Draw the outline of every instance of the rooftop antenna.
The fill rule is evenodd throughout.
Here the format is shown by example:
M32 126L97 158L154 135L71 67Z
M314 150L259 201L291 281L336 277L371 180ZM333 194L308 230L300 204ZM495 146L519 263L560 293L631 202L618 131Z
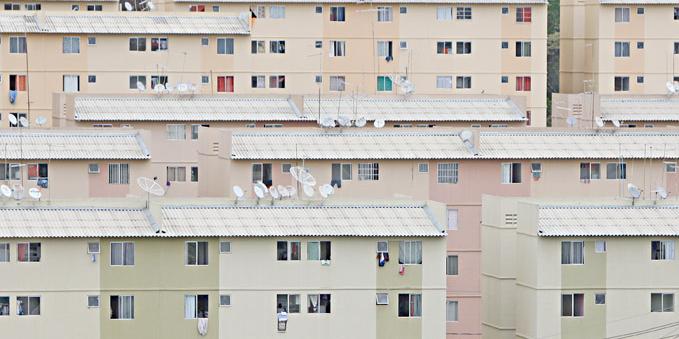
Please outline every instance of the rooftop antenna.
M236 185L231 189L236 197L234 204L237 204L239 200L243 198L245 192L244 191L240 186Z
M29 189L29 196L34 199L39 201L42 196L42 192L37 188L33 188Z
M123 4L126 11L133 11L133 5L128 2L124 2L124 4Z
M11 114L8 117L10 124L15 125L13 126L18 126L18 120L15 115Z
M304 192L306 195L308 191L306 185L310 187L313 193L313 188L316 184L316 179L309 172L306 168L297 166L290 167L290 174L297 182L303 186Z
M333 128L336 126L336 122L335 121L332 117L328 116L327 116L323 118L320 123L322 127L327 128Z
M258 182L254 184L253 188L255 195L257 197L257 201L259 204L259 200L265 197L265 196L268 191L267 187L260 181L258 181Z
M634 207L636 199L639 199L641 195L641 191L638 187L631 183L628 183L627 189L629 193L632 198L632 204Z
M470 153L474 155L478 155L477 145L474 145L474 139L473 141L474 136L473 132L470 130L464 130L460 132L459 136L462 141L464 145Z
M664 187L660 186L658 186L654 192L656 195L656 199L664 200L668 198L669 194Z
M605 125L603 119L600 117L596 117L595 120L596 125L599 129L604 127Z
M345 127L350 127L352 126L352 122L350 118L342 115L338 117L338 121L340 126Z
M285 186L279 185L277 187L278 194L279 194L281 199L282 199L290 197L290 194L288 190Z
M675 83L671 81L667 81L666 85L668 96L671 96L677 94L677 88L675 87Z
M361 117L357 119L356 119L354 123L355 126L359 128L360 128L364 127L367 123L367 119L365 117Z
M373 124L375 128L383 128L385 125L385 121L382 119L375 119Z
M324 184L319 187L319 192L322 198L326 199L330 196L334 194L334 187L328 184Z
M143 191L147 192L147 198L146 207L149 208L151 195L162 197L165 193L165 191L161 185L156 182L157 176L152 179L147 177L137 177L137 184Z
M35 121L37 125L41 127L46 124L47 120L44 116L40 115L41 116L36 117Z
M617 128L620 128L621 126L621 125L620 121L616 119L612 119L611 121L613 125Z
M297 195L297 189L293 186L287 186L286 189L288 192L288 196L291 198Z
M8 198L12 196L12 189L8 186L4 184L3 184L1 185L0 186L0 192L3 196Z
M303 189L304 195L308 197L308 198L312 198L314 196L315 192L314 187L310 185L303 185Z
M271 196L272 197L271 202L272 206L276 199L280 199L281 197L280 193L276 187L272 185L269 189L269 193Z

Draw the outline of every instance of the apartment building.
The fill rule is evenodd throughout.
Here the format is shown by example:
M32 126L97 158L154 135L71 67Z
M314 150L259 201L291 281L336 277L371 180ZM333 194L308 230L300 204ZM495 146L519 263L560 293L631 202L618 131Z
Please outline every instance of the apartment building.
M52 0L42 1L18 0L14 1L8 0L0 1L0 5L4 11L11 11L15 12L20 11L24 12L49 11L76 11L99 12L105 11L108 12L117 11L119 7L117 0L103 0L81 1L74 1Z
M0 297L0 324L8 337L55 338L263 338L290 336L297 338L345 338L349 336L386 339L404 335L410 338L445 338L445 282L442 273L445 266L445 230L441 227L446 208L438 203L374 201L315 204L290 200L271 205L261 205L254 201L240 201L237 206L225 201L153 201L147 210L143 201L106 199L106 208L94 200L51 204L28 203L0 208L0 271L4 277L17 277L5 281Z
M561 26L560 88L562 93L576 93L592 91L603 95L616 94L667 94L666 82L676 81L677 55L679 51L679 42L676 38L679 26L679 9L673 1L650 1L588 0L586 1L564 1L560 3Z
M482 241L483 247L483 282L484 301L483 331L486 338L540 338L549 337L572 338L661 338L675 336L676 330L675 295L677 291L676 279L672 272L676 266L674 250L677 233L676 219L678 210L676 202L659 199L638 201L634 205L630 199L590 201L574 201L535 199L516 199L486 196L483 201Z

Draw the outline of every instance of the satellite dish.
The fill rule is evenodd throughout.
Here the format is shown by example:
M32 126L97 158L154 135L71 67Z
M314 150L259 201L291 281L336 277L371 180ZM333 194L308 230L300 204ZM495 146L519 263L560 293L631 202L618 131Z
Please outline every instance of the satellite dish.
M11 197L12 193L12 192L11 188L4 184L0 186L0 192L3 196L7 197Z
M289 197L293 197L297 195L297 189L293 186L287 186L287 188L286 188L288 192Z
M37 200L41 199L42 193L38 188L31 188L29 191L29 196L34 199Z
M603 128L604 126L604 122L601 117L596 117L595 120L595 122L598 127L599 128Z
M155 91L158 92L165 90L165 86L162 84L157 84L154 88Z
M367 121L365 117L360 117L354 122L355 126L360 128L365 126L367 123Z
M155 9L155 4L153 2L149 1L148 0L147 7L149 11L151 11Z
M310 198L314 196L315 191L313 187L309 185L304 185L303 187L303 191L306 196Z
M328 128L336 127L335 126L335 122L333 118L331 117L326 117L321 120L321 126Z
M308 170L302 167L296 166L294 166L290 168L290 173L293 178L297 181L304 185L313 186L317 185L316 184L316 180L308 171Z
M265 194L261 187L255 184L254 187L254 192L257 198L262 199L260 198L264 198Z
M666 199L668 197L668 193L664 187L660 186L658 186L655 192L657 196L658 197L662 200Z
M280 194L281 198L286 198L290 196L288 189L285 186L279 185L278 184L277 189L278 193Z
M136 86L139 91L143 91L145 90L145 86L142 82L138 81L137 80Z
M19 120L20 125L23 127L28 127L29 123L28 119L25 117L20 117Z
M628 183L628 184L627 188L630 195L633 199L638 199L641 195L641 191L638 187L631 183Z
M10 114L8 118L10 123L13 125L18 125L18 120L15 115Z
M331 185L327 184L325 184L319 187L319 191L320 195L324 198L326 198L334 193L334 189Z
M168 92L172 92L174 90L174 86L169 83L166 83L165 85L166 89Z
M188 90L188 88L187 84L183 83L180 83L179 85L178 83L176 89L180 92L184 92Z
M614 119L611 121L616 128L620 128L621 125L619 120Z
M574 116L568 116L566 120L567 123L569 127L574 127L577 123L577 118Z
M128 2L124 2L124 8L128 11L133 11L133 6Z
M670 81L669 80L666 84L667 89L669 94L676 94L677 92L676 88L674 83Z
M163 187L154 180L146 177L137 177L137 185L144 191L150 194L158 196L162 196L166 193Z
M20 184L15 184L12 192L14 197L14 199L19 200L23 198L24 187Z
M35 120L37 125L42 126L47 122L47 120L44 116L40 115Z
M374 122L374 127L377 128L383 128L385 125L385 121L382 119L376 119Z
M272 186L269 188L269 192L273 199L279 199L281 196L279 192L276 187Z
M340 116L339 118L338 116L338 121L341 127L351 127L352 123L350 118L345 116Z
M237 199L241 199L244 195L244 191L243 190L240 186L236 185L234 186L233 186L232 190Z
M464 130L460 132L459 137L464 141L468 141L472 140L473 136L473 132L469 130Z

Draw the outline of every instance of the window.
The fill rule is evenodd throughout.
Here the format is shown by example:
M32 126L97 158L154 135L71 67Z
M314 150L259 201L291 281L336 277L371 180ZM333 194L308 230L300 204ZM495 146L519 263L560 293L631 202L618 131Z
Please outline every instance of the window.
M191 139L194 140L198 140L200 127L209 127L209 124L192 124L191 127Z
M459 20L471 20L472 18L472 8L470 7L457 7L456 10L456 19Z
M452 7L438 7L437 9L436 16L438 21L447 21L452 20Z
M17 11L20 10L20 4L6 3L4 5L4 10L8 11L15 10Z
M678 168L676 162L665 162L664 165L665 170L664 168L665 173L676 173Z
M0 262L9 262L10 260L10 244L8 243L0 243Z
M201 40L201 46L208 46L209 44L209 38L205 37L202 37Z
M562 294L562 306L561 317L580 317L584 316L584 294L578 293L574 294Z
M407 14L408 10L408 8L404 6L401 6L399 9L399 13L402 14Z
M97 78L96 75L88 75L88 83L96 83Z
M637 83L642 84L644 83L644 77L642 76L637 76L636 81L637 79Z
M263 182L268 187L272 185L272 164L268 163L260 163L256 164L252 164L252 183Z
M289 313L300 313L301 309L301 298L299 294L277 294L277 299L276 312L279 313L282 311Z
M301 254L300 256L301 248L301 242L297 241L277 241L277 261L297 261L301 260Z
M186 168L182 166L167 166L166 169L167 181L170 182L185 182L186 180Z
M220 306L223 307L231 306L231 296L229 295L220 295Z
M643 42L639 41L641 42L637 42L637 49L644 49L644 42Z
M674 20L679 20L679 7L675 7L674 10Z
M111 313L110 319L123 319L127 320L134 319L134 296L123 296L111 295L110 300Z
M256 6L255 12L257 18L266 18L266 7L264 6Z
M88 245L88 254L99 254L100 252L100 243L98 242L89 242Z
M230 38L218 38L217 41L217 54L228 55L233 55L234 53L234 39Z
M595 242L595 253L605 253L606 251L606 241L602 240L598 240L596 241Z
M170 140L185 140L186 138L186 126L182 124L169 124L166 126L167 134L167 138Z
M10 53L16 54L19 53L26 53L27 50L26 37L10 37Z
M46 163L43 163L39 164L28 164L27 166L28 178L29 180L33 180L44 179L48 177L48 164Z
M146 86L146 76L140 75L133 75L129 77L129 89L133 89L134 90L138 89L138 84L142 86L141 87L145 88Z
M223 254L227 254L231 253L231 242L229 241L221 241L220 244L220 253Z
M98 296L87 296L87 307L90 308L96 308L100 307L100 297Z
M457 76L456 79L456 88L459 89L470 89L472 86L472 80L471 76Z
M377 79L377 91L380 92L390 92L393 90L393 86L392 82L391 77L387 76L378 76Z
M331 313L331 294L308 294L308 313Z
M190 5L189 10L191 12L205 12L205 5Z
M516 54L515 52L516 57L531 57L531 42L527 41L517 41L516 44Z
M421 317L422 313L422 299L421 294L398 294L398 317Z
M386 61L390 61L393 57L392 50L393 45L392 41L377 41L377 49L378 57L383 57L387 59Z
M272 19L284 19L285 17L285 6L271 6L269 9L269 17Z
M516 91L531 91L531 77L529 76L518 76L520 77L516 77Z
M0 316L9 316L10 314L10 298L7 296L0 296Z
M520 7L516 8L516 22L519 22L528 23L532 22L532 8L530 7Z
M269 76L269 88L285 88L285 76L283 75L271 75L273 76Z
M208 318L209 300L208 295L185 295L185 319Z
M234 91L234 77L232 76L218 76L217 79L217 92L222 93L233 93Z
M504 15L509 14L509 8L507 7L502 7L501 9L501 13Z
M191 182L198 182L198 167L196 166L191 166L191 174L190 172L191 178L190 176Z
M501 76L501 83L503 84L507 84L509 81L508 76Z
M76 4L77 5L72 5L71 8L72 11L78 11L80 10L80 6Z
M87 7L87 11L103 11L103 7L102 5L88 4Z
M111 266L132 266L135 264L134 243L132 242L111 242Z
M422 241L400 241L399 246L399 264L422 264Z
M674 260L675 257L674 252L674 240L665 240L663 241L651 241L651 260Z
M456 184L458 181L458 177L459 163L437 163L437 181L439 184L443 183Z
M674 312L674 294L666 293L651 293L651 312Z
M215 12L220 12L220 6L216 5L213 5L212 7L212 11Z
M643 15L645 13L645 9L642 7L638 7L637 10L637 14L639 15Z
M36 315L40 315L41 297L37 296L17 296L17 315L20 316Z
M79 75L63 75L63 91L67 93L72 93L79 92L80 88L79 83L79 79L80 79Z
M329 90L332 91L345 91L346 87L345 88L346 85L345 76L330 76L329 79Z
M330 21L343 22L345 21L345 7L337 6L333 6L331 7L330 8Z
M254 54L262 54L266 52L266 45L264 40L255 40L251 41L251 53Z
M140 37L133 37L129 39L129 51L146 51L146 38Z
M447 301L446 304L446 320L449 322L458 321L458 301Z
M607 163L607 179L622 179L622 180L626 179L626 163Z
M168 82L168 76L164 76L154 75L155 76L151 76L151 88L154 89L155 89L157 85L162 85L164 88Z
M151 41L151 51L164 51L168 50L168 38L152 38Z
M615 21L616 23L629 22L630 20L630 8L615 8Z
M561 265L567 265L584 264L584 241L561 241Z
M41 258L41 243L37 242L32 242L30 243L17 243L17 258L18 262L40 262Z
M457 209L448 209L447 212L448 226L448 230L457 230L458 228L458 215L459 213Z
M386 241L378 241L377 244L377 254L384 254L388 255L389 249L389 243Z
M343 164L337 163L333 163L331 166L331 181L330 185L341 189L343 181L348 181L352 180L352 164L348 163Z
M437 76L436 79L436 87L439 89L451 89L452 87L452 76Z
M600 167L600 163L591 163L588 162L584 163L580 163L580 180L587 181L592 180L596 180L601 179Z
M321 40L317 40L316 42L315 40L314 47L317 48L322 48L323 44L323 41Z
M502 179L501 183L506 184L517 183L521 183L521 163L502 163L501 165Z
M66 54L75 54L80 53L80 38L78 37L63 37L62 48L63 53Z
M330 56L332 57L336 57L345 56L346 54L346 42L344 41L338 41L332 40L329 42L330 50Z
M393 20L392 7L386 7L378 6L377 9L377 18L378 22L390 22Z
M451 54L453 53L452 42L453 41L438 41L437 44L437 54Z
M471 54L472 52L472 42L465 42L460 41L456 42L456 53L459 54Z
M374 181L379 180L379 163L358 163L358 181Z
M316 6L315 9L315 13L318 14L322 14L323 12L323 7L321 6Z
M388 305L389 303L389 297L388 293L376 293L376 305Z
M324 261L331 260L331 241L308 241L307 244L307 260L320 260Z
M449 255L447 256L446 267L446 274L449 275L458 275L458 256L456 255Z
M508 49L509 43L508 41L502 41L501 44L501 49Z
M263 75L255 75L251 77L251 87L254 88L266 88L266 77Z
M629 57L630 55L630 43L628 42L624 42L616 41L614 44L614 56L617 57ZM675 46L675 54L677 53L676 50L676 43Z
M284 54L285 52L285 41L281 40L274 40L270 41L270 53L277 54Z
M21 165L19 164L13 163L15 164L8 164L0 165L0 180L20 180L21 178Z
M401 40L399 44L400 44L400 48L403 49L407 49L408 47L408 45L407 41Z
M595 304L598 305L604 305L605 303L605 297L606 297L605 293L596 293L595 296Z

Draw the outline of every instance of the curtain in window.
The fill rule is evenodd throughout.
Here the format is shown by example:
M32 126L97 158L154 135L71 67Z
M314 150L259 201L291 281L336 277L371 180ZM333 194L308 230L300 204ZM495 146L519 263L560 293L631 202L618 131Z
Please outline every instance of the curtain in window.
M674 249L675 245L674 241L670 241L665 241L665 259L668 260L674 260L675 258Z
M192 295L186 295L185 298L185 319L191 319L196 318L196 296Z
M308 295L308 304L309 302L308 311L310 313L317 313L318 311L318 305L319 299L318 301L319 296L317 295Z
M573 247L572 249L573 255L573 264L580 264L584 263L583 252L583 243L581 242L574 242L572 243Z
M457 321L458 319L458 302L456 301L448 301L447 304L447 311L446 313L447 317L447 321Z
M320 243L318 242L308 242L307 247L308 260L320 260Z
M20 243L22 244L18 244L17 248L18 250L18 261L23 262L27 262L28 260L28 244L24 243Z
M572 262L570 261L571 255L571 243L569 242L562 242L561 245L561 264L569 264Z
M406 259L406 242L404 241L400 241L399 244L399 258L398 260L399 264L404 264Z
M111 265L122 265L123 263L122 243L112 243L111 246Z
M447 269L446 271L448 275L457 275L458 273L458 256L448 256L447 259Z
M10 252L9 244L0 244L0 262L9 262Z
M120 312L121 314L121 318L124 319L133 319L134 317L134 297L132 296L125 296L121 297L122 304L121 302L121 304L122 308Z
M422 264L422 242L420 241L414 241L412 244L412 250L415 252L412 254L412 258L415 264Z
M120 164L120 184L128 184L129 182L129 169L128 164Z
M452 20L452 8L450 7L438 7L437 10L437 20Z
M134 243L124 243L124 261L125 265L134 265L135 261L134 254Z
M63 91L67 93L79 92L79 76L75 75L64 75L63 78Z
M417 317L421 316L422 312L421 307L421 295L419 294L414 294L410 296L411 303L410 304L410 316Z
M452 77L450 76L437 76L437 88L452 88Z
M512 167L511 163L503 163L502 165L501 163L502 179L502 183L511 183L511 169Z

